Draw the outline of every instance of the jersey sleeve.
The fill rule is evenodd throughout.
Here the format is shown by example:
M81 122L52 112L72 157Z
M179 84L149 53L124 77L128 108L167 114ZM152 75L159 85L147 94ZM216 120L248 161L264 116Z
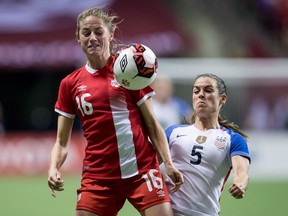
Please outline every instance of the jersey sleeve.
M55 111L60 114L69 118L74 118L76 113L74 109L73 101L71 96L71 92L69 86L68 78L66 77L61 81L58 93L58 96L57 101L54 108L55 108Z
M176 137L175 133L173 133L174 131L174 129L184 127L186 127L186 125L176 124L177 125L172 125L170 126L165 130L166 138L168 142L169 146L171 146L173 142L173 141Z
M137 106L139 106L148 98L155 95L155 92L151 86L147 86L146 88L138 90L129 90L129 92L134 101L136 102Z
M240 155L247 158L251 163L251 160L249 152L248 145L244 137L241 135L237 133L233 133L232 136L231 142L230 155L231 157L236 155Z
M169 145L170 141L171 133L172 133L175 127L176 126L172 126L168 127L165 131L165 132L168 143Z

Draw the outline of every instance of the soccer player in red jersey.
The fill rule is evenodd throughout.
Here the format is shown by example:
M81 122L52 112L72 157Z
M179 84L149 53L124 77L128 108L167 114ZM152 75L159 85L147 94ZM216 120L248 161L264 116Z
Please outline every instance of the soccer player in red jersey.
M55 191L62 191L65 184L59 171L67 156L72 128L75 115L79 116L87 143L83 162L81 188L76 191L78 196L76 210L76 216L94 216L98 215L115 216L127 200L144 216L166 216L173 215L167 189L159 168L157 154L164 161L168 175L174 183L173 191L177 191L183 182L183 176L174 166L171 159L165 134L154 114L151 97L155 91L149 86L140 90L128 90L122 87L115 81L112 69L114 56L111 52L114 34L117 24L113 21L118 17L109 13L102 9L94 7L84 11L78 16L76 36L78 41L87 57L87 63L64 78L61 82L57 101L55 105L55 110L59 115L56 141L51 153L50 167L48 173L48 183L52 195L55 196Z

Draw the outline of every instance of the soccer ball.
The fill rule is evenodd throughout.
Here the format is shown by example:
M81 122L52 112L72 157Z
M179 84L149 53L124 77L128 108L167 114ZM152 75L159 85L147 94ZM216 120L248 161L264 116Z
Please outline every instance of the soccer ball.
M127 48L120 51L116 53L115 60L113 67L113 71L116 79L119 84L125 88L131 90L137 90L142 89L146 87L152 83L155 79L157 75L158 62L156 56L152 50L148 47L142 44L136 44L131 45Z

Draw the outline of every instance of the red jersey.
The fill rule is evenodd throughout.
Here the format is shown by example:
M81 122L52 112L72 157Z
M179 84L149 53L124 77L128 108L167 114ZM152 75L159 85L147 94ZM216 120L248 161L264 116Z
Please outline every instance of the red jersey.
M120 86L118 82L114 79L112 68L114 57L111 57L107 65L97 71L86 65L76 70L64 78L61 82L58 95L58 99L55 106L55 111L66 117L73 118L77 115L79 116L87 143L83 165L83 178L111 179L128 178L143 173L152 168L158 167L155 148L149 140L146 126L144 122L138 106L142 104L146 99L155 94L154 90L150 86L140 90L128 90Z

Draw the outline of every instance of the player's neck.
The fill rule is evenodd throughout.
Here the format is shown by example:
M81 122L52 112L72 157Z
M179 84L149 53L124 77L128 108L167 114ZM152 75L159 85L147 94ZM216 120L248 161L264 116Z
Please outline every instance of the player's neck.
M107 63L110 57L111 56L100 56L102 57L94 58L88 58L87 65L88 63L88 66L96 70L98 70L104 67Z
M216 129L220 128L220 126L218 120L214 120L214 121L210 119L196 119L195 124L194 122L194 126L198 129L202 131L204 131L212 129Z

